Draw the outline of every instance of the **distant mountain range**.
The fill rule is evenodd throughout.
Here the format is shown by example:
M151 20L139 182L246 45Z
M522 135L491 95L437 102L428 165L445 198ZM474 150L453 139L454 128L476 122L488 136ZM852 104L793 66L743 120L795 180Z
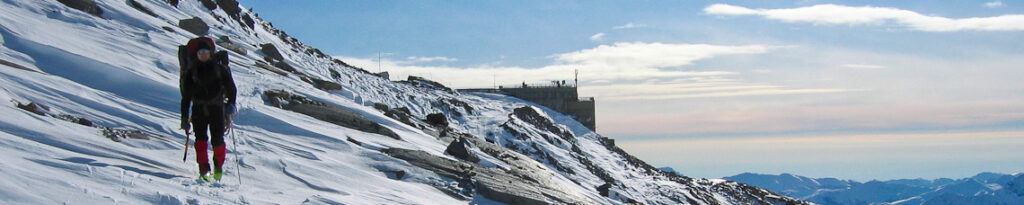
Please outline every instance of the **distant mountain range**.
M946 178L932 180L920 179L901 179L897 180L860 182L833 178L810 178L793 174L770 175L745 173L729 177L724 179L764 188L774 192L795 198L821 204L907 204L911 205L926 204L1024 204L1024 174L1020 173L1010 175L995 173L982 173L972 177L954 180Z

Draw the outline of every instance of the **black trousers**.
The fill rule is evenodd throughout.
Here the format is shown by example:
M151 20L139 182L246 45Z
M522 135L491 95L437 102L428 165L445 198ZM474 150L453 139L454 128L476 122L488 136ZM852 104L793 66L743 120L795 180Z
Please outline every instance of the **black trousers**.
M195 104L192 108L192 118L193 130L195 133L196 141L207 141L212 138L209 142L214 147L216 147L224 145L225 118L224 113L224 104L213 104L209 105L199 104Z

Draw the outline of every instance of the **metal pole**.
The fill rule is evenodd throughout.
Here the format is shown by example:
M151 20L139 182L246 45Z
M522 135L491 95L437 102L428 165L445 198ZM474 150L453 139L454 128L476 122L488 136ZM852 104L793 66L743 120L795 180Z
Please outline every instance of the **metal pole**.
M237 142L235 133L233 129L231 129L231 136L233 143L233 153L236 163L236 175L238 179L240 185L242 184L240 175L241 175L240 165L240 161L237 154L238 150Z

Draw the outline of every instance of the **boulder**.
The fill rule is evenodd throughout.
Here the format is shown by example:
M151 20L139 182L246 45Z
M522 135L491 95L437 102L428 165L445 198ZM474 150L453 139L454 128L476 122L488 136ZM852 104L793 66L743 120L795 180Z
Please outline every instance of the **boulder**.
M231 17L236 20L240 19L239 18L239 14L241 11L239 4L236 0L216 0L216 4Z
M200 1L203 5L205 7L209 10L211 10L211 11L217 8L217 4L214 2L210 0L200 0Z
M441 113L431 113L433 114L428 114L426 117L426 121L431 125L436 126L434 127L444 128L448 127L448 122L446 117Z
M413 117L411 116L410 111L409 109L405 107L400 107L402 108L391 109L386 112L385 111L385 116L399 121L407 125L413 126L416 127L416 124L412 122Z
M298 71L297 70L289 64L282 61L278 61L273 64L274 66L275 67L280 69L286 71L294 73Z
M192 18L179 20L178 26L183 29L198 36L203 36L207 34L209 30L209 26L203 21L197 17Z
M480 158L474 153L470 147L469 143L463 138L461 137L456 140L452 141L448 146L445 151L445 153L449 154L457 158L475 163L480 161Z
M66 6L91 14L98 17L102 17L103 10L92 0L57 0Z
M284 60L282 55L276 47L272 44L267 43L269 44L261 44L260 46L261 50L260 51L265 54L265 56L269 57L278 61Z

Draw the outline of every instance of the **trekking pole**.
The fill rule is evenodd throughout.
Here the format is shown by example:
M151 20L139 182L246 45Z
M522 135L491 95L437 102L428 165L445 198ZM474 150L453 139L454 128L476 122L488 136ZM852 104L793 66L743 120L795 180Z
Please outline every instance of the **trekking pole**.
M190 138L190 133L187 129L186 131L186 135L185 148L183 158L183 162L187 163L187 156L189 144Z
M229 131L231 131L231 137L234 145L233 146L233 154L236 161L236 172L238 172L236 175L238 179L240 185L242 184L240 174L241 176L240 167L240 160L238 157L238 148L236 139L236 136L233 128Z

